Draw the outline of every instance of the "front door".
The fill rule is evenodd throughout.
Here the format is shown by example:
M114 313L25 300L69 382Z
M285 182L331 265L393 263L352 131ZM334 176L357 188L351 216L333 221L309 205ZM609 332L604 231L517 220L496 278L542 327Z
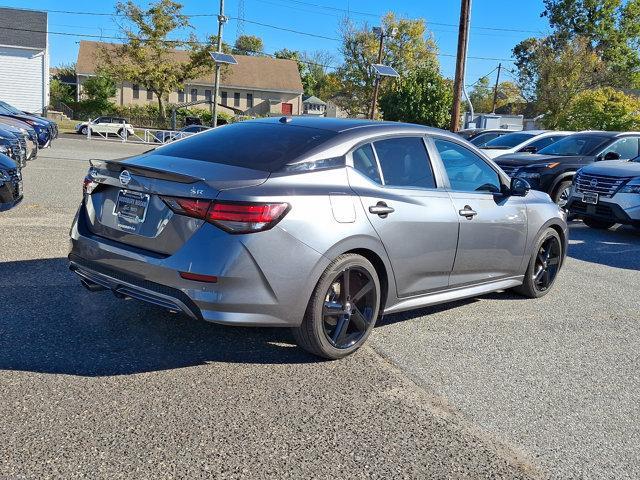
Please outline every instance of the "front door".
M282 103L282 114L289 116L292 115L293 109L293 104L291 103Z
M461 144L450 140L435 138L434 143L439 153L450 183L449 193L458 217L459 227L458 247L450 281L452 287L468 285L522 274L521 268L527 237L527 213L525 200L521 197L506 196L501 194L501 182L498 172L479 156Z
M350 184L360 197L365 213L383 243L392 266L399 298L446 288L455 257L458 229L458 220L447 191L437 186L422 136L396 137L377 141L373 144L365 144L352 152L353 170L349 169Z

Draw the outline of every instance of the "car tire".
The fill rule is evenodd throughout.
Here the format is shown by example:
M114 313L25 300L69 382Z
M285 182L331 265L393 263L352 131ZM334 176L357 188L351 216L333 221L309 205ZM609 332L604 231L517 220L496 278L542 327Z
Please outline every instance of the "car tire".
M573 181L568 181L564 181L559 184L556 188L553 195L553 201L561 207L564 208L568 201L570 193L570 189Z
M321 276L311 296L301 326L292 329L293 336L300 347L313 354L326 359L337 359L342 358L354 352L364 344L374 327L379 313L381 293L380 282L374 266L364 257L354 254L343 254L336 258L326 269Z
M616 222L606 221L596 219L588 217L583 217L583 223L589 227L595 229L601 230L605 230L610 228L615 225Z
M554 228L547 228L540 236L534 245L530 261L524 276L523 284L512 289L522 295L529 298L539 298L547 294L551 289L562 266L563 252L562 242L558 233ZM545 270L550 268L548 282L540 282L546 279ZM547 254L546 247L550 247L549 251L550 255Z
M86 136L88 132L88 127L86 126L82 126L79 132L79 133Z
M117 131L117 135L120 137L124 137L124 129L122 128Z

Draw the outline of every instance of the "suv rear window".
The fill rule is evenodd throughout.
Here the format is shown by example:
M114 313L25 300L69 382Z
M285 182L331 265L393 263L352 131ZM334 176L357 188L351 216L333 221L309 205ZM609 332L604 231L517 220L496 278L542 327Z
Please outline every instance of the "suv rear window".
M241 122L212 129L199 135L191 136L177 142L156 149L158 154L236 166L270 172L275 172L305 153L334 137L337 132L285 124L271 124L255 122Z

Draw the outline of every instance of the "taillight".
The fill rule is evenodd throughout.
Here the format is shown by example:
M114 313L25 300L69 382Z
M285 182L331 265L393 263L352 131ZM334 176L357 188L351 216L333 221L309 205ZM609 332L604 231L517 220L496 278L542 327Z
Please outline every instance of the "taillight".
M176 213L205 220L230 233L236 234L257 232L270 229L282 219L289 209L289 203L263 203L237 202L225 202L173 197L162 197L166 204Z
M86 194L90 195L95 189L99 184L99 183L94 180L92 176L88 175L84 177L83 184L83 193Z

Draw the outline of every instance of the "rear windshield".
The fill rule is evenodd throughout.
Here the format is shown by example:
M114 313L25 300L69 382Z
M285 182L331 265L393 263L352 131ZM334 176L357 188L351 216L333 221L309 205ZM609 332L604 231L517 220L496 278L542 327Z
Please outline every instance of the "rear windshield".
M277 171L298 157L335 136L335 132L285 124L272 124L253 122L241 122L209 130L157 149L158 154L236 166L270 172Z
M594 135L588 135L572 134L538 151L538 154L546 155L567 156L585 156L593 155L597 149L608 141L610 137Z
M506 149L514 147L526 141L535 136L535 134L527 133L523 133L517 132L503 135L490 141L485 144L482 148L491 149Z

